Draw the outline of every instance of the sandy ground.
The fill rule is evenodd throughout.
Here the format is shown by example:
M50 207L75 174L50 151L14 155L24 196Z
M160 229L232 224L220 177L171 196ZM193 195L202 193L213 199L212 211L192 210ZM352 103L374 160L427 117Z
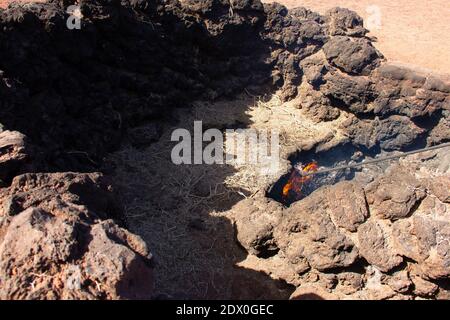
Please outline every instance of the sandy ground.
M322 13L335 6L346 7L356 11L364 18L371 30L371 35L378 38L377 46L380 50L389 60L429 69L439 73L450 74L450 0L325 0L279 0L277 1L289 7L303 6ZM380 24L376 26L371 21L376 22L376 12L380 13ZM5 7L11 0L0 0L0 7ZM262 0L268 2L272 1Z

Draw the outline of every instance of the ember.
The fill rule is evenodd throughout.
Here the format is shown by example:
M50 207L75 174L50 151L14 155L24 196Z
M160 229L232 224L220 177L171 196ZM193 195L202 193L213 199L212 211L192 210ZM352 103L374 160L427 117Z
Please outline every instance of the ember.
M309 182L314 176L306 176L303 174L315 172L318 170L318 166L317 162L311 162L305 166L300 170L294 169L291 174L288 181L284 186L282 191L282 195L284 200L290 199L291 201L295 201L299 200L302 196L302 190L305 184Z

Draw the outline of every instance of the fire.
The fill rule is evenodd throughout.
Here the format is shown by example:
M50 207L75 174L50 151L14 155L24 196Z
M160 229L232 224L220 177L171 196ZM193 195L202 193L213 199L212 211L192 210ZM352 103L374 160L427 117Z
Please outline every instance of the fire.
M293 170L289 179L285 186L283 187L282 194L285 199L292 195L297 199L300 199L302 189L305 183L311 180L313 176L305 176L302 174L315 172L318 170L318 166L317 162L311 162L302 168L300 172L296 169Z

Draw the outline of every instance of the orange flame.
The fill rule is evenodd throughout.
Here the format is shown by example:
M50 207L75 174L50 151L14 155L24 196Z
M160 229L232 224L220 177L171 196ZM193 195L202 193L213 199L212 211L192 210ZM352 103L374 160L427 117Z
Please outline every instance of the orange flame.
M297 200L301 197L301 192L304 184L311 180L312 176L303 176L304 173L310 173L318 171L318 166L317 162L311 162L302 168L300 173L297 169L293 170L289 179L285 186L283 188L282 192L283 198L288 198L292 193Z

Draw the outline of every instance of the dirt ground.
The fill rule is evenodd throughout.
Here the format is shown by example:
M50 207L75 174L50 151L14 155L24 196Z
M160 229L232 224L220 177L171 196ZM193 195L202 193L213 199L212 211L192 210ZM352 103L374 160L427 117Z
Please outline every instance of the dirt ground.
M379 27L371 28L371 35L377 37L379 41L376 45L388 60L430 69L438 73L450 74L450 61L449 57L450 47L450 6L448 0L398 0L394 1L388 0L279 0L279 2L289 7L303 6L322 13L335 6L345 7L354 10L360 14L370 26L370 16L378 11L380 14ZM6 7L10 0L0 0L0 7ZM266 2L273 2L266 0L262 0Z

